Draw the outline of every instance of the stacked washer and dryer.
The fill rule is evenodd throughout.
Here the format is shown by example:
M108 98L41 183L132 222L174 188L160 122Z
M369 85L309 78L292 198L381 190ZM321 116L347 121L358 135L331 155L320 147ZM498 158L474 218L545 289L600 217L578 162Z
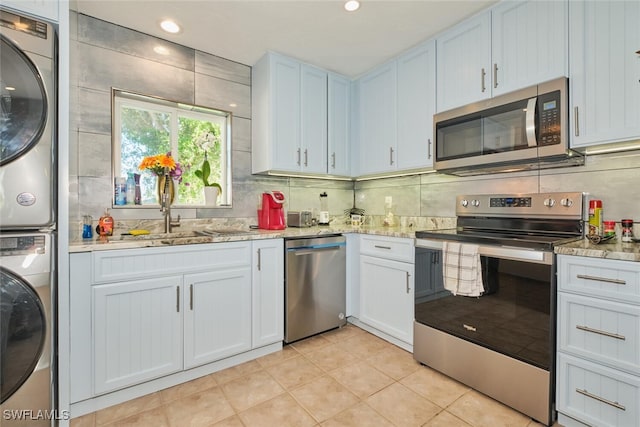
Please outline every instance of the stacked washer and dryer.
M56 353L55 349L56 285L55 263L56 249L56 119L56 90L57 41L53 26L0 8L0 278L0 414L2 426L50 426L55 424L56 392Z

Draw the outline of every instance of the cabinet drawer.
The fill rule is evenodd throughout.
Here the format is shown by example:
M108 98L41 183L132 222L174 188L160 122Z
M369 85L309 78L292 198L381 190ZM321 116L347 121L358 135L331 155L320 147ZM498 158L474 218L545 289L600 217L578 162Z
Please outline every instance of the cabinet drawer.
M591 363L559 352L558 362L557 410L592 426L640 426L639 406L640 392L640 381L637 377Z
M399 238L393 238L378 236L362 235L361 238L360 252L361 254L373 256L410 263L414 263L414 243L413 239Z
M559 331L559 349L600 362L605 363L614 368L622 369L635 374L640 374L640 307L576 295L559 293L559 315L558 319Z
M190 272L220 268L233 268L249 266L251 262L250 242L233 242L229 243L219 243L173 247L147 248L127 250L99 251L93 253L93 283L103 283L174 274L182 274Z
M559 290L615 299L628 303L640 304L640 263L633 262L562 255L558 255L558 270Z

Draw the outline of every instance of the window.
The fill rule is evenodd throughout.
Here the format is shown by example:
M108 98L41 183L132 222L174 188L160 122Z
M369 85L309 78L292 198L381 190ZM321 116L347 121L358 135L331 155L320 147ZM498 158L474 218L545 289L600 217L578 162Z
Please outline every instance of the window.
M182 170L181 182L175 181L176 197L173 205L179 207L193 207L205 205L203 180L197 176L196 171L201 170L204 160L208 161L210 168L209 184L218 184L221 191L216 205L226 207L231 206L231 113L204 107L189 105L152 97L113 89L112 106L113 128L112 137L113 159L113 177L127 179L130 175L140 174L141 205L128 204L123 207L157 207L157 177L149 170L141 171L137 168L144 157L153 155L170 153Z

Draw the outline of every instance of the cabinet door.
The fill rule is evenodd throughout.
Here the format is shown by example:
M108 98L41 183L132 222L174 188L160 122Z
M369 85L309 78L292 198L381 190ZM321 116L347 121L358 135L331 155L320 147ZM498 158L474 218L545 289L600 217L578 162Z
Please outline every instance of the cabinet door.
M413 264L390 261L378 258L360 255L360 321L412 345L413 339L414 287Z
M396 62L391 62L375 69L360 79L359 84L359 101L360 115L359 119L360 159L360 174L364 175L395 170L397 161L396 144L397 133L396 128Z
M291 59L277 55L271 56L270 71L271 109L272 143L273 169L288 171L300 171L301 165L300 136L301 138L300 103L300 63Z
M636 52L640 51L640 1L571 1L569 5L570 15L570 88L572 111L570 118L571 124L572 146L578 147L640 138L640 55Z
M237 269L184 275L184 314L184 349L185 369L201 365L249 350L251 346L251 272L249 268Z
M100 394L136 384L182 370L182 325L181 288L182 281L180 275L168 277L92 286L93 314L94 394Z
M350 80L342 76L330 73L328 76L328 120L327 124L328 130L328 167L327 172L332 175L350 176L350 139L351 85Z
M433 167L433 117L436 105L435 52L435 41L431 41L399 57L397 61L397 129L398 133L397 144L398 151L397 160L398 169L411 169L429 167Z
M440 36L437 40L437 111L444 111L476 101L489 98L491 94L491 40L490 36L491 26L491 16L489 11L454 27Z
M284 252L282 239L270 239L253 241L252 294L253 306L252 347L255 348L282 341L284 332Z
M327 72L311 66L303 64L301 68L301 152L302 171L313 173L327 173Z
M568 1L544 1L528 0L502 2L492 10L492 95L494 96L567 75L568 65Z

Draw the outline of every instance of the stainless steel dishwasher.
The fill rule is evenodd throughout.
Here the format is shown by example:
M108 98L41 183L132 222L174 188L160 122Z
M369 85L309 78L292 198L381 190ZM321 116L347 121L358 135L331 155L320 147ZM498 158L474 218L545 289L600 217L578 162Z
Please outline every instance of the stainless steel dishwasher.
M320 237L285 239L285 342L289 343L346 324L346 239L338 234Z

